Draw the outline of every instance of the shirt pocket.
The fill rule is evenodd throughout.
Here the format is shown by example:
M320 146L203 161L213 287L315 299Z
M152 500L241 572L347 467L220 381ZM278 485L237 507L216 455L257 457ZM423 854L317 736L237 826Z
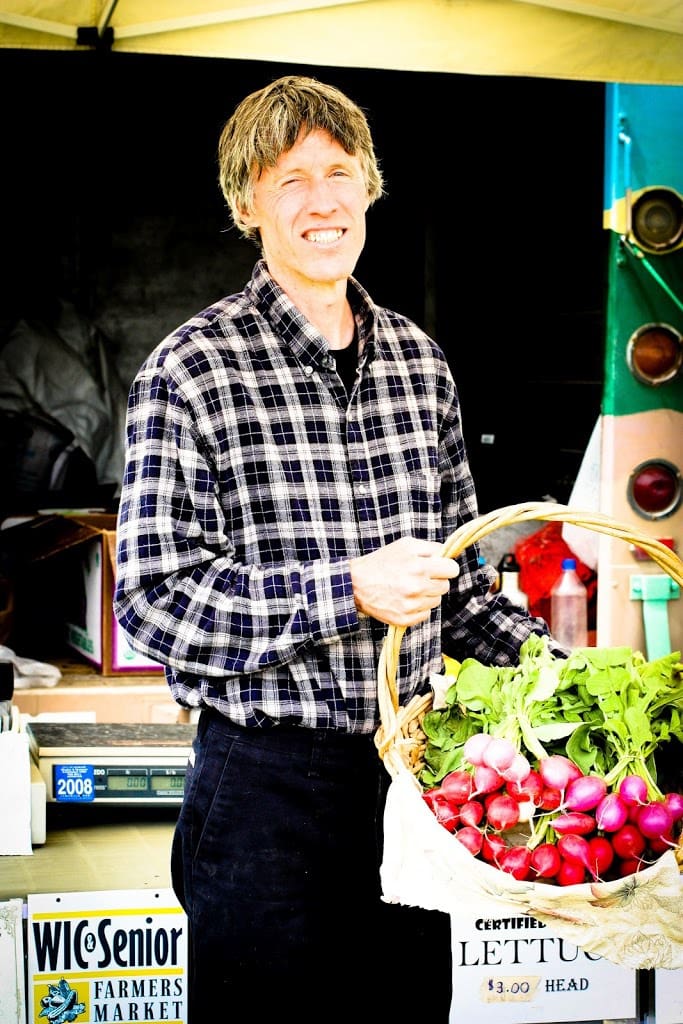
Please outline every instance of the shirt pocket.
M385 525L384 535L387 541L408 535L428 540L441 540L441 513L440 474L434 469L427 467L418 469L398 471L393 477L385 476L375 482L380 517Z

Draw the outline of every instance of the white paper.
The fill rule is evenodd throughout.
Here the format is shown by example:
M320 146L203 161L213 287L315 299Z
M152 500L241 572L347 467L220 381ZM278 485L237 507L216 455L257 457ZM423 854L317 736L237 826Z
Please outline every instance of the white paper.
M657 969L655 973L655 1016L656 1024L683 1024L683 969L675 970L669 970Z
M11 731L0 734L0 855L23 855L32 854L31 833L31 778L28 739L25 733L17 731Z

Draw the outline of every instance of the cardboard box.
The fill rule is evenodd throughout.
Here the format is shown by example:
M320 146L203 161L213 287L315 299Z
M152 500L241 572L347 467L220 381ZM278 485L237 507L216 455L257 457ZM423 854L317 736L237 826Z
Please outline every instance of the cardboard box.
M111 513L75 513L39 515L0 531L0 548L12 562L15 576L23 582L17 602L17 614L24 619L19 632L24 649L16 653L40 658L40 647L26 648L27 644L39 644L41 636L59 636L66 645L86 659L104 675L141 674L163 671L162 666L132 649L113 613L113 598L116 534L116 516ZM26 615L34 620L27 630Z
M79 721L84 716L98 723L137 723L170 724L175 722L189 724L192 720L190 710L182 707L174 701L163 674L157 671L141 674L129 672L108 676L70 651L68 656L51 661L62 674L58 684L46 687L37 685L15 689L14 700L22 715L38 719Z

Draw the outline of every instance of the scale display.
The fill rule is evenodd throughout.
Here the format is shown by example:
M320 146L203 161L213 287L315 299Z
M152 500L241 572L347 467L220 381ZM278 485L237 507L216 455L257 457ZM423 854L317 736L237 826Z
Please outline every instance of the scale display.
M195 725L176 724L80 723L49 723L36 722L26 724L31 753L46 784L46 798L48 802L76 804L98 803L117 804L179 804L183 796L187 761L196 729Z

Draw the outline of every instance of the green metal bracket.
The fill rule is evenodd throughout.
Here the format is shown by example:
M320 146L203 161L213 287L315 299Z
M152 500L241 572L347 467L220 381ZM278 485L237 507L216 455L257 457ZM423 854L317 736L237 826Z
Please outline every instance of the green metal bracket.
M643 574L630 577L630 600L642 600L646 648L646 656L650 661L671 654L670 635L669 631L667 601L679 597L680 591L678 584L666 575Z

